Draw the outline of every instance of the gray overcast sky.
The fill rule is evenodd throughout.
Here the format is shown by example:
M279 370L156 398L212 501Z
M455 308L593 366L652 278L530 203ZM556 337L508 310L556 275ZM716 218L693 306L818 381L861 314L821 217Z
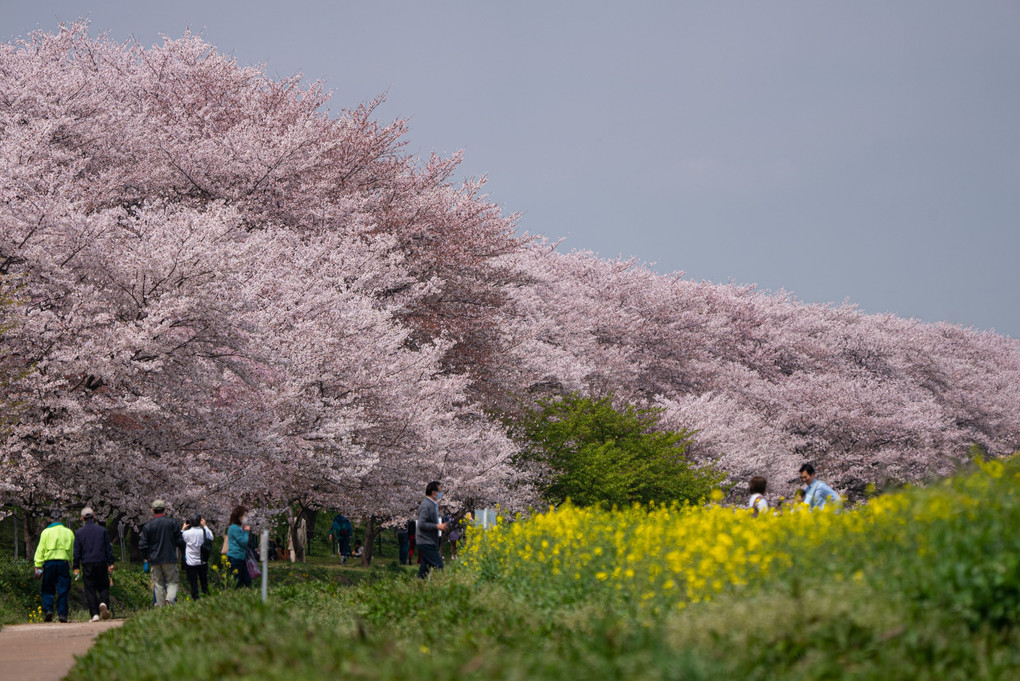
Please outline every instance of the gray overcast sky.
M563 248L637 257L663 271L684 270L691 278L757 284L815 302L851 300L866 310L957 323L1020 337L1020 5L1014 1L683 2L427 1L325 2L0 1L0 40L10 40L38 28L54 31L59 21L89 16L93 31L153 44L161 33L177 37L188 27L243 63L267 62L270 75L321 78L334 93L333 110L387 93L380 118L409 117L412 152L466 150L463 175L489 175L488 194L509 211L521 212L523 230L567 239Z

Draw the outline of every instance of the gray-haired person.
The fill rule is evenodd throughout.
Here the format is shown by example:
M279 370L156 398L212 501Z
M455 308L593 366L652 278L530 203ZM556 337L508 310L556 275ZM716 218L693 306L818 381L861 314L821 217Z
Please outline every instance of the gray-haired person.
M110 575L114 569L114 558L111 543L106 528L95 522L94 513L92 507L86 507L80 512L84 525L76 531L75 538L73 560L74 575L82 575L83 583L84 599L91 617L90 622L96 622L102 619L109 619L111 615L108 605L110 601Z

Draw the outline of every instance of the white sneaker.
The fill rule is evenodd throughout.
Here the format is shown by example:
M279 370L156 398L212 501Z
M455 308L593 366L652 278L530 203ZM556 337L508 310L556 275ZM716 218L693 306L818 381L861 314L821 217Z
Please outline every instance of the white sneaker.
M96 622L100 621L100 617L97 613L97 615L93 615L90 620L90 622Z
M105 603L100 603L99 607L101 618L105 620L110 619L111 615L110 611ZM98 620L99 616L93 617L93 621Z

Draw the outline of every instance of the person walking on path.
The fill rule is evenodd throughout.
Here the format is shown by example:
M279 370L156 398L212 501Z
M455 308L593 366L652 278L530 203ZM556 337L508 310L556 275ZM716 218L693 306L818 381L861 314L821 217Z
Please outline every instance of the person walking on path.
M345 564L346 560L351 554L351 539L353 532L353 527L351 521L345 516L341 514L337 514L334 518L330 532L330 539L336 541L338 549L338 553L341 559L341 564Z
M68 596L71 581L70 566L73 556L75 533L61 523L62 514L59 509L52 509L49 514L53 522L44 529L40 536L34 559L36 577L41 579L41 592L44 621L49 622L53 620L54 604L55 599L58 618L61 623L68 622Z
M767 482L765 478L760 476L755 476L751 478L749 485L750 496L748 509L751 509L753 517L757 517L769 509L769 505L767 500L764 496L766 490Z
M90 622L97 622L101 619L109 619L111 615L108 605L110 598L110 575L114 570L114 558L111 543L106 528L95 522L93 508L86 507L80 512L84 523L75 534L73 565L75 576L82 575L83 581L84 600L91 617Z
M155 500L151 507L154 518L143 526L139 540L139 550L149 561L150 576L153 582L156 607L162 607L167 604L175 605L179 581L178 558L178 548L184 548L183 536L177 522L165 515L166 503L162 500Z
M231 568L236 574L236 587L250 587L252 583L246 561L250 527L248 523L247 508L239 505L232 512L226 538L227 546L226 554Z
M209 596L208 581L208 563L211 547L211 543L214 537L213 532L208 528L205 519L197 512L182 528L182 535L185 545L185 566L192 599L196 601L199 597L199 583L203 595Z
M426 488L426 496L419 508L416 526L416 544L421 562L418 578L425 579L432 568L443 569L443 561L439 550L440 546L439 532L447 530L447 525L440 522L438 507L439 502L442 497L441 486L438 481L431 481Z
M451 518L447 518L445 523L452 528L446 537L450 547L450 556L451 560L458 560L458 542L461 537L461 528L460 523Z
M800 476L802 483L806 484L804 501L812 509L819 508L823 508L827 502L831 502L835 505L839 504L841 500L837 493L825 483L817 479L814 467L811 463L805 463L800 469Z

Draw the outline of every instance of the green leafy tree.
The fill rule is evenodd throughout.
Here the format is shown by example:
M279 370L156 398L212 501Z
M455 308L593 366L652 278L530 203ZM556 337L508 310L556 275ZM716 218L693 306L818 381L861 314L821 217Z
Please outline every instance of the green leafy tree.
M538 478L538 487L545 501L556 505L568 499L580 506L598 505L621 506L637 503L702 502L726 476L712 466L695 466L684 454L692 435L688 430L670 431L657 429L661 409L637 407L628 403L619 409L613 406L613 395L597 399L571 393L561 398L543 400L521 420L521 434L524 441L519 461L526 466L533 466Z

